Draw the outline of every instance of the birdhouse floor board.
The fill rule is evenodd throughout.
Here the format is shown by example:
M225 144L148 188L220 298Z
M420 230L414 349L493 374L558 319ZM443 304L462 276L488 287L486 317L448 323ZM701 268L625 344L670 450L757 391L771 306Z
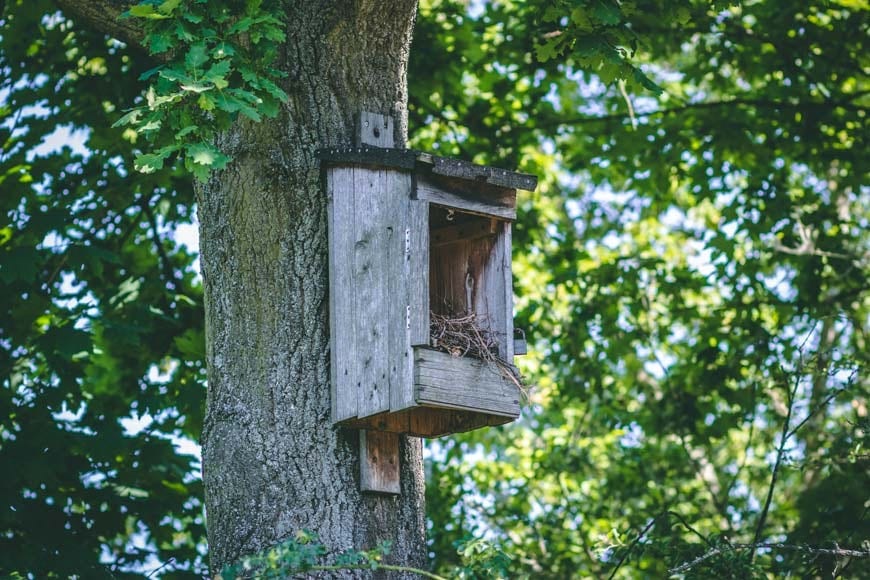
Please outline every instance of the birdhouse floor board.
M516 418L519 414L519 388L494 364L467 357L455 357L445 353L429 349L417 348L415 352L415 393L418 404L444 408L473 410Z
M506 416L461 410L427 407L418 407L397 413L386 413L362 419L355 419L344 421L340 424L344 428L407 434L413 436L428 438L433 438L451 434L460 433L488 426L496 426L511 422L517 416Z

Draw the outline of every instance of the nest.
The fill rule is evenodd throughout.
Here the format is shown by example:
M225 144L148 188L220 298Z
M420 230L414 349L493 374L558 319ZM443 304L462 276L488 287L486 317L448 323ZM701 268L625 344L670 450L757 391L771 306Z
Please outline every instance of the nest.
M496 365L504 376L513 382L528 399L528 393L517 368L510 362L498 357L498 344L493 333L482 325L475 313L459 317L447 316L430 312L430 334L432 347L450 354L455 357L473 357Z

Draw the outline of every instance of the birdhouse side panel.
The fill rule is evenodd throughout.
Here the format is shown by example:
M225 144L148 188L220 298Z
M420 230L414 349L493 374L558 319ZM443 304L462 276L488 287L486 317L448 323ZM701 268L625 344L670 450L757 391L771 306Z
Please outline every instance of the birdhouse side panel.
M499 221L496 227L496 237L488 255L481 275L486 292L481 292L476 295L476 311L486 313L486 319L490 331L498 344L499 356L508 363L513 361L513 303L511 257L511 223Z
M429 345L430 339L430 282L429 273L430 251L430 233L429 229L430 209L429 203L411 199L409 203L409 252L406 262L406 276L409 281L410 289L409 297L411 342L412 346Z
M354 171L352 167L332 167L327 171L326 181L328 212L330 339L332 418L334 423L357 417L356 352L354 337L355 317L355 289L353 273L354 238Z
M357 391L358 417L365 417L389 410L390 334L390 318L396 315L391 307L390 282L394 270L390 258L390 247L397 237L397 219L392 202L393 170L354 167L354 223L353 272L354 302L354 339L356 354L354 362Z
M419 313L413 305L412 296L418 283L414 276L414 272L421 257L415 253L415 239L417 235L412 222L419 219L419 208L409 203L413 176L408 172L392 171L388 183L388 197L390 205L391 234L388 261L386 265L389 293L388 301L389 349L389 384L388 407L393 413L413 406L413 352L411 348L411 334Z

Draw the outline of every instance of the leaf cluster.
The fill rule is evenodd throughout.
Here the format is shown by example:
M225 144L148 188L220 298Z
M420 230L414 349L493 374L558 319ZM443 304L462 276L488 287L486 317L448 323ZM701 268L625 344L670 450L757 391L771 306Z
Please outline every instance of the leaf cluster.
M204 528L198 458L177 448L198 438L202 422L205 372L201 285L192 266L196 256L170 233L193 220L193 196L190 178L165 168L133 181L124 160L133 157L133 146L110 128L118 103L132 102L139 88L118 79L135 78L142 56L97 33L73 26L49 1L6 2L0 23L0 270L0 463L7 469L0 488L0 574L30 577L73 576L98 578L134 576L156 560L180 577L198 577L204 566Z
M151 80L142 104L132 109L114 123L116 127L130 126L132 136L143 136L155 149L136 155L135 166L138 171L148 173L161 169L169 158L176 156L183 160L184 167L203 182L213 170L224 169L231 158L215 145L215 137L240 117L259 123L264 117L275 117L288 96L278 83L287 75L275 66L285 34L276 8L271 9L260 0L221 0L217 2L202 0L147 0L130 8L125 17L142 19L147 32L146 41L150 54L167 61L141 74L139 80Z

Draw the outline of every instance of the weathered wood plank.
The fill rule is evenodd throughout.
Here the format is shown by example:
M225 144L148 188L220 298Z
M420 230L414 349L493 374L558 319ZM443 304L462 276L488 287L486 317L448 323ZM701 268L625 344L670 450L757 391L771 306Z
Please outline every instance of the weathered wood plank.
M460 160L441 157L408 149L396 149L391 145L384 145L383 135L393 135L392 125L388 126L385 131L379 130L379 135L374 137L374 127L380 127L377 120L368 127L368 136L373 142L369 144L361 141L363 134L358 132L354 147L336 147L317 150L317 156L326 164L347 164L388 168L397 168L413 170L418 173L434 175L447 180L466 183L470 189L483 189L490 192L496 190L515 190L519 189L534 191L537 184L537 176L486 166L478 165Z
M504 337L503 341L504 350L502 351L500 345L500 355L507 362L513 365L513 359L515 355L514 342L513 307L512 250L512 224L508 222L503 225L504 228L502 237L496 242L502 246L502 265L503 281L504 303Z
M409 307L407 313L409 318L410 344L414 346L423 345L428 346L430 342L430 262L429 203L410 199L408 208L409 212L408 229L406 234L408 253L406 260L406 274L409 285Z
M415 352L415 398L419 404L438 407L483 412L517 418L519 414L519 390L496 366L479 360L465 357L453 357L445 353L429 349L417 348Z
M492 238L474 240L470 242L471 250L471 258L468 263L474 263L477 269L477 282L479 287L474 294L474 311L478 317L478 325L489 333L499 346L499 356L504 356L505 327L504 310L504 278L502 269L504 261L503 247L499 241L504 231L504 226L507 222L499 221L497 225L497 235Z
M372 146L384 148L390 148L394 147L394 121L392 117L370 112L364 111L360 113L356 128L357 129L356 142L356 146Z
M445 189L441 184L437 183L428 176L419 175L416 181L415 198L421 200L426 201L480 215L512 220L516 220L516 210L514 206L500 203L498 198L492 196L484 197L475 197L471 195L463 195L455 190Z
M356 381L354 361L356 357L354 335L354 303L353 272L354 222L353 167L336 167L328 170L327 175L328 218L330 298L332 421L336 422L355 417L357 413Z
M411 243L410 206L411 174L406 172L390 171L388 198L390 207L390 221L392 234L389 245L389 271L387 276L389 319L389 366L390 388L390 410L395 413L414 405L413 388L413 352L411 346L411 321L412 313L419 318L420 312L413 312L412 301L413 286L415 282L411 269Z
M433 165L432 172L440 175L477 182L482 182L510 189L519 189L534 191L537 185L537 176L525 174L489 166L479 165L462 160L435 156L429 156ZM422 155L417 158L423 160Z
M451 226L435 228L431 231L431 244L436 247L469 240L474 240L479 238L495 236L497 232L498 222L493 219L477 219L475 220Z
M389 410L388 344L389 332L387 324L389 305L388 287L383 277L388 270L388 246L390 234L387 215L389 211L385 200L389 170L378 170L356 167L354 171L354 199L355 227L353 252L354 264L355 343L357 347L354 373L357 381L358 417L364 417Z
M400 494L400 478L399 435L395 433L361 430L360 435L360 487L363 492Z

